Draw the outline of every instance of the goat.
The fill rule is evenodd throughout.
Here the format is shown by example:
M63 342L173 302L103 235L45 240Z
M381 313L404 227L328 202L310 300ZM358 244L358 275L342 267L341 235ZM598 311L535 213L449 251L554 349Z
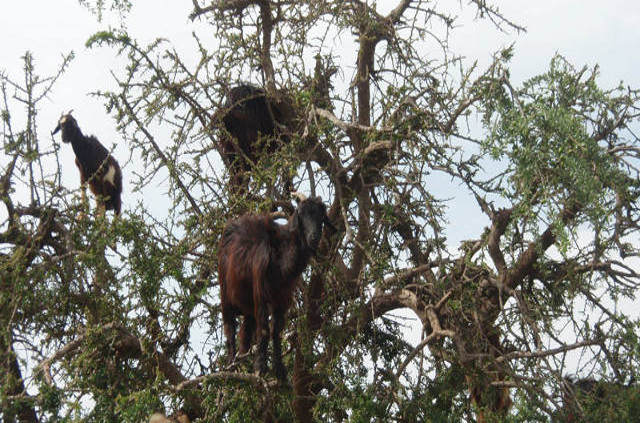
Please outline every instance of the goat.
M120 215L121 209L122 177L121 169L117 161L95 136L84 136L71 112L62 115L52 135L62 130L62 142L71 143L76 157L75 163L79 170L82 189L82 195L83 203L86 203L85 183L88 183L91 190L95 196L98 206L105 210L113 209L116 215Z
M240 193L247 184L246 174L261 156L274 153L284 144L289 143L288 131L294 119L294 110L289 99L283 92L279 92L275 97L268 96L263 89L252 85L242 84L229 89L225 106L217 112L215 116L220 116L228 135L223 137L220 141L221 154L231 176L231 186ZM286 181L286 190L290 192L290 182Z
M258 352L254 363L257 374L264 375L267 370L268 324L269 313L272 317L273 370L278 379L286 380L286 373L281 356L280 333L284 325L284 316L292 302L293 292L302 273L317 250L322 233L323 223L335 232L327 215L325 206L319 196L307 199L301 194L295 192L297 207L285 225L276 224L270 215L245 215L227 224L221 237L218 253L218 269L223 323L229 362L233 362L236 354L235 336L236 332L236 317L241 314L244 318L239 333L241 354L248 352L255 332L257 338Z

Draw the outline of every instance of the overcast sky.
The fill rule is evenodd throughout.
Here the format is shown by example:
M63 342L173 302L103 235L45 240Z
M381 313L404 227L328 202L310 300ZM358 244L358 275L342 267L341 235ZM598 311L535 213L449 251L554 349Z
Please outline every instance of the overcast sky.
M444 5L451 4L451 11L460 17L450 39L452 50L482 64L488 64L492 52L515 42L515 56L512 62L512 75L518 82L544 71L555 51L565 55L575 65L600 63L602 73L601 84L612 86L623 80L631 86L639 87L640 56L637 51L640 44L640 2L629 0L553 0L533 2L529 0L496 1L505 16L528 29L526 33L500 33L488 21L475 21L468 7L460 8L459 1L439 2ZM63 53L74 51L76 56L69 69L55 86L52 95L40 105L38 120L42 142L50 142L49 131L54 127L61 112L72 109L84 133L93 133L109 147L119 140L113 120L106 115L101 99L87 95L92 91L109 89L115 83L109 71L123 62L115 59L115 52L109 48L88 49L83 46L89 36L100 29L120 25L117 16L107 16L101 23L75 0L45 0L13 1L3 0L0 6L0 37L2 41L0 68L15 79L21 79L21 56L28 50L33 53L38 74L48 75L55 71L61 62ZM134 6L125 24L130 34L143 43L158 37L168 38L178 51L193 54L192 30L206 35L207 27L201 23L193 23L187 18L193 3L188 0L175 1L133 0ZM62 152L62 165L72 169L63 173L63 184L77 184L72 152L69 148ZM114 153L123 162L128 156L126 146L118 145ZM379 1L381 9L393 7L398 1ZM132 164L124 164L125 182ZM125 196L133 195L125 184Z

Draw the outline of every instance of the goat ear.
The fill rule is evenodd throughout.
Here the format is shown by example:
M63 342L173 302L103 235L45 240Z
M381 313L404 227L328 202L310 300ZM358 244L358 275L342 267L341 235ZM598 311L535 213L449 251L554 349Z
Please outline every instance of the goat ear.
M301 226L302 224L298 210L295 210L291 218L291 228L294 228L298 230L302 231L303 228Z
M325 211L325 214L323 220L324 223L326 227L327 227L334 233L338 232L337 231L337 228L331 223Z

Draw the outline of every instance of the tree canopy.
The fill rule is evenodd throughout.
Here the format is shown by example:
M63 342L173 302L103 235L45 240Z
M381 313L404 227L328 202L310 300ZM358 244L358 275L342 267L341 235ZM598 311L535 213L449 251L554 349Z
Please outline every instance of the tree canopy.
M353 421L570 421L578 416L586 421L624 421L637 415L638 315L628 315L619 304L638 298L639 141L636 135L640 110L639 92L630 86L600 87L597 67L582 67L556 55L545 72L516 85L508 71L514 47L498 50L486 68L464 61L449 49L446 38L456 22L443 6L429 1L398 0L389 10L361 1L194 0L190 21L206 22L208 32L194 32L190 57L183 57L167 39L143 44L121 29L96 32L86 43L93 49L111 49L126 59L127 67L113 69L117 89L95 93L117 126L131 157L124 193L162 183L167 192L149 207L125 203L122 217L103 216L79 200L76 187L61 186L61 171L75 171L69 163L60 164L59 145L42 136L37 109L73 60L66 56L55 76L39 76L30 53L24 56L25 77L1 73L3 145L0 192L5 220L0 227L0 414L4 421L146 421L151 413L183 411L194 421ZM336 232L325 231L315 258L304 273L283 335L283 354L290 384L255 375L249 356L229 366L225 360L216 265L218 240L226 221L247 212L286 216L293 210L286 185L290 178L296 190L323 197ZM247 190L233 189L219 150L224 131L219 112L232 85L245 82L264 87L267 95L290 104L296 113L276 154L264 154L252 164ZM524 30L487 1L473 0L464 5L502 30ZM99 15L109 6L126 16L130 1L80 1ZM472 223L448 220L450 207L465 207ZM464 232L465 241L456 246L447 241L453 231ZM417 345L408 336L411 327L421 328Z

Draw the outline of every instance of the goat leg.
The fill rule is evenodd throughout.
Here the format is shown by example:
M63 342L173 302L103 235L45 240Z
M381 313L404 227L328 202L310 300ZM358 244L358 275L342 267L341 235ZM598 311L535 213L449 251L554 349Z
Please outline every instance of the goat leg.
M267 353L269 336L268 335L268 315L266 307L261 304L256 304L256 324L257 328L256 331L258 350L255 360L255 370L261 377L267 373Z
M281 349L281 332L284 326L284 312L281 310L277 310L273 311L272 330L273 358L273 370L278 380L282 381L286 381L286 370L282 362Z
M236 353L235 343L236 327L236 318L234 314L223 306L222 312L223 322L223 327L226 339L226 346L228 354L228 363L230 364L234 361Z
M81 210L77 216L77 220L82 221L86 218L86 214L85 214L88 210L89 209L89 205L87 200L86 189L86 179L82 173L81 174Z
M99 198L101 199L96 198L96 202L97 216L99 216L99 218L104 219L106 215L106 205L104 201L104 198Z
M245 316L244 318L238 334L239 342L239 351L238 351L240 355L246 354L249 350L253 341L256 326L256 322L253 316Z

